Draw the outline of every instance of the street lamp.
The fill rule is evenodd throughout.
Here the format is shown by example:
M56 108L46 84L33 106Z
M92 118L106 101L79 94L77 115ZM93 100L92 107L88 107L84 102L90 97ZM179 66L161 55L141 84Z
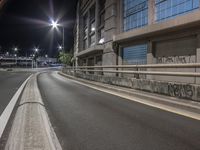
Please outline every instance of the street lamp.
M14 51L17 52L18 50L17 46L16 48L15 46Z
M62 50L63 48L60 44L58 47L58 50Z
M65 38L65 31L64 26L58 23L58 21L51 20L51 24L50 24L54 30L56 28L57 29L59 27L63 28L62 29L62 33L63 31L62 36L62 47L59 46L59 49L62 49L64 52L65 44L64 42Z
M33 59L34 61L32 65L32 68L35 66L37 69L37 58L36 57L38 56L39 48L35 47L34 50ZM34 64L35 64L35 65L34 65Z
M14 56L16 60L15 59L16 63L16 68L17 66L17 58L18 60L17 55L18 49L19 48L15 47L14 48L15 53Z
M40 50L37 48L34 49L35 53L36 53Z

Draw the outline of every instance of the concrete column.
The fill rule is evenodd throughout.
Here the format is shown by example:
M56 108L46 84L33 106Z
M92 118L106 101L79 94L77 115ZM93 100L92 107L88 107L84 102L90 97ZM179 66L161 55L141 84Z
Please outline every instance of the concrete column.
M198 34L197 37L197 43L196 56L196 63L200 63L200 34ZM200 77L197 77L196 80L196 84L200 84ZM197 67L196 72L200 72L200 68L198 68Z
M154 23L155 19L155 0L148 0L148 23L149 25Z
M95 42L96 46L97 45L99 40L98 35L99 19L99 8L100 8L99 4L99 0L96 0L95 13L95 39L96 37Z
M154 42L150 41L148 43L147 57L147 64L154 64L153 48L153 43ZM154 76L150 75L147 75L147 79L152 79L150 80L154 79ZM153 71L153 69L147 69L147 71Z
M117 57L117 53L113 48L113 35L115 35L116 34L117 24L116 20L117 16L117 10L118 12L116 5L117 7L117 1L115 0L106 0L105 9L105 48L103 54L103 60L102 64L105 65L116 65L116 61L118 56ZM113 73L105 73L105 75L110 76L114 76L117 74ZM104 68L104 70L108 70L106 69Z
M197 48L196 53L196 63L200 63L200 48ZM196 80L196 84L200 84L200 77L197 77ZM200 68L197 68L196 72L200 73Z
M122 54L123 49L120 45L118 51L118 63L117 61L118 65L123 65L123 61ZM120 77L122 77L122 74L120 73L117 75ZM124 69L122 69L122 68L118 68L119 71Z

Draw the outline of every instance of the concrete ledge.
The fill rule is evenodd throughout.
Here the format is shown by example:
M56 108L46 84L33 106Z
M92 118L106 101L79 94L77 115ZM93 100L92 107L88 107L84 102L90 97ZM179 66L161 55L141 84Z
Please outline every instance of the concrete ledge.
M122 87L126 87L138 90L146 91L147 92L161 94L163 95L175 97L183 99L191 100L200 102L200 85L195 84L191 84L174 82L155 81L155 80L142 79L126 78L109 76L105 76L90 74L72 73L68 72L64 72L64 73L75 76L76 77L88 80L93 81L99 82L107 84L120 86Z
M34 149L43 150L62 150L62 149L54 131L51 125L42 100L37 84L37 75L34 75L28 82L23 93L20 103L18 107L17 111L8 140L6 145L5 150L30 150Z

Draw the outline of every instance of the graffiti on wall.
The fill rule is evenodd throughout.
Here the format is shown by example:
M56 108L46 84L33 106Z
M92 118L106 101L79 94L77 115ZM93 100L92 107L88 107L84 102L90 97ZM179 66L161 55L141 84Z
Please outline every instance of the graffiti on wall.
M169 83L168 86L168 92L170 96L180 97L181 98L185 98L192 99L192 98L194 94L194 87L190 85L185 85L179 84Z
M168 57L158 57L157 59L157 63L160 64L169 64L174 63L178 64L182 63L180 64L189 63L195 63L195 56L170 56Z

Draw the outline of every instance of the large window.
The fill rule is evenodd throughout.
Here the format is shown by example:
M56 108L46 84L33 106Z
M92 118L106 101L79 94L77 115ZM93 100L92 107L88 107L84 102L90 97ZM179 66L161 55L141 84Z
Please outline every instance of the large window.
M124 0L124 31L127 31L132 29L137 28L144 26L148 24L148 0Z
M103 44L104 42L104 33L105 19L105 2L107 1L103 0L100 0L100 6L99 13L99 17L98 32L98 42L99 44Z
M96 43L95 39L96 41L95 36L96 31L95 22L96 24L95 19L95 5L91 8L90 9L90 27L89 38L89 42L90 46L91 46L95 45L95 41Z
M123 63L124 65L139 64L146 64L147 62L147 44L143 44L141 45L136 45L128 47L124 47L123 50L123 55L122 53Z
M183 14L196 9L199 8L199 0L157 0L155 1L156 9L156 20L159 21L176 16L182 14Z
M87 26L88 15L86 14L83 18L83 28L84 32L83 39L83 50L87 49L88 47L87 38L88 40L88 24Z

